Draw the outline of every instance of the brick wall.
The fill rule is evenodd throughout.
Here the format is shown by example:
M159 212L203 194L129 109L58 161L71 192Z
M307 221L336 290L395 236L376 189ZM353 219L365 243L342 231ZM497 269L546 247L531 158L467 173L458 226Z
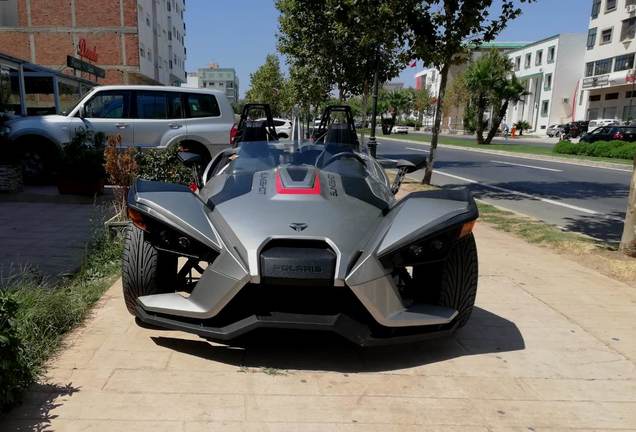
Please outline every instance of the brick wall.
M137 0L122 0L123 8L123 23L119 0L30 0L31 27L28 27L29 18L27 14L26 0L18 0L19 27L14 31L0 31L0 52L1 52L45 66L59 69L66 64L66 56L74 54L77 49L75 45L81 38L85 38L90 48L96 48L98 55L97 65L106 69L106 78L98 81L104 84L112 84L130 82L131 73L139 71L139 44L137 30ZM35 57L33 60L29 36L33 36ZM73 19L71 6L74 1L76 27L73 27ZM80 28L94 28L92 32L79 32ZM72 74L71 69L64 69L65 73ZM122 38L124 43L125 53L122 49ZM130 29L134 29L135 33L129 33Z

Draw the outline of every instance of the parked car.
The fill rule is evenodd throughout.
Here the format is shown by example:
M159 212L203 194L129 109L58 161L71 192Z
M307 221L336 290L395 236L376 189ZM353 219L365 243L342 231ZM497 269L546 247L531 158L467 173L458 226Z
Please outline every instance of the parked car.
M590 143L598 141L611 141L615 140L632 142L636 142L636 126L605 126L603 127L599 127L581 137L581 142L588 142Z
M6 124L9 139L22 155L27 179L46 177L54 168L54 160L61 147L70 142L77 131L88 130L106 135L120 135L122 146L146 148L166 148L177 145L201 155L205 162L229 145L229 136L233 121L233 110L224 93L210 90L157 86L101 86L93 89L67 114L16 118Z
M587 129L588 132L593 130L599 127L605 126L618 125L620 124L620 121L616 119L598 119L594 120L591 120L588 122Z
M292 124L291 120L287 119L279 118L273 118L275 128L278 138L285 139L291 137L292 128ZM261 118L256 121L266 121L266 118Z
M407 126L401 125L394 125L392 129L392 133L397 134L408 134L409 131Z
M551 138L557 136L559 131L559 128L563 126L563 125L554 124L547 127L549 128L545 130L546 135L550 137Z

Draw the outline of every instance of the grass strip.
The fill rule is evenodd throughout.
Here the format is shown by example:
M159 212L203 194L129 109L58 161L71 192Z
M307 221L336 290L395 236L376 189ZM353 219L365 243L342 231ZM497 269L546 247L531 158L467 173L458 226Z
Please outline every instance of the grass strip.
M44 280L34 272L26 271L14 277L0 289L0 372L0 409L5 410L19 402L21 393L38 380L44 370L45 363L60 348L64 336L79 325L88 315L91 309L119 275L123 242L120 238L110 239L104 230L99 230L89 246L87 255L81 268L74 276L51 283Z

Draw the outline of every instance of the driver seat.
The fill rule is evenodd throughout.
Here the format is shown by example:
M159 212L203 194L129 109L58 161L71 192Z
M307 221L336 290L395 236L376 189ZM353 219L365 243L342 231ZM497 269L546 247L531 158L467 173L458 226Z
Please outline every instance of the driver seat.
M315 165L319 168L323 166L330 158L336 154L346 152L354 152L355 142L352 138L350 130L346 124L337 124L333 123L330 127L326 134L325 141L325 147L322 153L317 157Z

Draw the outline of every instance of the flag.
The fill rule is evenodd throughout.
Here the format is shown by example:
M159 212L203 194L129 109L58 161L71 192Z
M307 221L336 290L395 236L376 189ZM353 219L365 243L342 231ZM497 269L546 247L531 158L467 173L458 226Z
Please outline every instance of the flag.
M411 68L415 68L417 66L417 62L415 61L413 61L410 65Z

